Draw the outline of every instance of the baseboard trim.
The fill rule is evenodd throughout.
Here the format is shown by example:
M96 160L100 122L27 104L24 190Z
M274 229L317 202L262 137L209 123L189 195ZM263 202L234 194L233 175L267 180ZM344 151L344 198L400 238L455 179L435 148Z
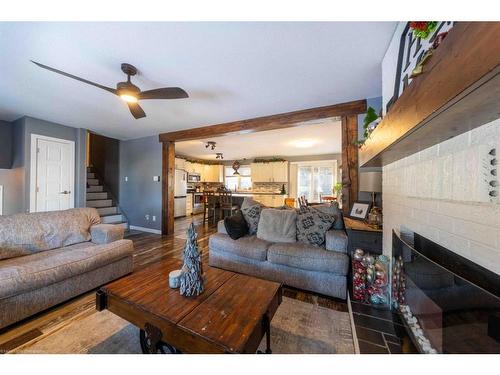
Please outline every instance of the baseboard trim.
M161 234L161 230L154 229L143 227L131 225L128 227L132 230L136 230L140 231L145 232L156 234Z

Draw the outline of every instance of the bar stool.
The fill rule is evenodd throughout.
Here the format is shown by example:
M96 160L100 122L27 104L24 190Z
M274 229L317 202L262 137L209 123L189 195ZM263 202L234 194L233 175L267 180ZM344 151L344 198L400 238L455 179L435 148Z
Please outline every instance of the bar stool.
M215 192L213 191L204 191L203 194L203 202L204 206L203 217L203 222L204 224L206 220L208 223L211 216L213 219L213 223L215 224L216 211L217 209L218 203L215 196ZM212 216L209 215L212 210Z
M222 219L226 216L226 212L229 212L229 216L232 216L234 211L238 210L240 206L236 205L233 205L232 197L232 193L233 192L225 190L227 191L221 191L219 194L219 198L221 214L222 214Z

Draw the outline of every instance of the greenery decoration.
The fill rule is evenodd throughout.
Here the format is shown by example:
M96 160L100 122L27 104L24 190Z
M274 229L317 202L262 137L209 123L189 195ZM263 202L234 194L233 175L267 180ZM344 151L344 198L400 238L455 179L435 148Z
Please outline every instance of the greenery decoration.
M343 187L341 182L339 182L335 184L333 189L337 197L340 197L342 191L342 187Z
M188 162L206 165L223 165L225 164L220 161L214 160L193 159L183 156L177 155L174 157L181 159L182 159Z
M253 163L264 163L281 162L286 162L286 160L282 158L274 157L272 158L265 159L263 158L255 159L254 158Z
M416 37L423 39L427 39L430 35L436 28L439 22L435 21L413 21L411 22L410 23L410 27L413 31L413 35Z
M360 148L364 145L367 139L369 139L374 128L370 128L370 124L372 123L379 118L374 108L372 107L368 107L364 120L363 127L364 130L363 135L363 139L352 142Z

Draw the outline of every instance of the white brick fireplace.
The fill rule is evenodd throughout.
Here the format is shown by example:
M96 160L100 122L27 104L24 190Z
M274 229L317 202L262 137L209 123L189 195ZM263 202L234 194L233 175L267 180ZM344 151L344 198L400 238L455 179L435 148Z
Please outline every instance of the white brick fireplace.
M492 189L488 182L499 178L491 175L491 159L495 158L488 153L496 148L496 159L500 160L500 119L499 119L388 165L383 167L384 253L390 256L392 247L392 229L407 229L420 234L490 270L500 274L500 201L498 197L491 197L489 193Z

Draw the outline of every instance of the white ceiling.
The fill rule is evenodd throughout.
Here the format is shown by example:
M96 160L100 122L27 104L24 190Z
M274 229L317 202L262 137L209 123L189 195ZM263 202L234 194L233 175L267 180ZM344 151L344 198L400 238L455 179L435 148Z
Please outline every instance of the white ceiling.
M234 135L198 140L179 142L175 143L176 154L182 155L197 159L215 160L215 152L222 152L225 160L249 159L257 157L284 157L310 155L320 155L341 153L341 122L337 119L324 119L309 122L305 125L289 128L238 135ZM206 141L213 141L217 142L215 151L205 148Z
M75 127L85 128L120 139L130 139L171 131L262 116L377 96L381 96L381 60L396 26L395 22L261 23L220 23L173 22L153 23L22 23L0 22L0 119L10 121L26 115ZM189 93L190 98L178 100L152 100L140 102L148 117L138 120L133 119L126 106L119 98L105 91L36 67L29 59L111 87L126 77L119 68L122 62L133 63L139 70L139 74L131 80L143 90L167 86L180 86Z

